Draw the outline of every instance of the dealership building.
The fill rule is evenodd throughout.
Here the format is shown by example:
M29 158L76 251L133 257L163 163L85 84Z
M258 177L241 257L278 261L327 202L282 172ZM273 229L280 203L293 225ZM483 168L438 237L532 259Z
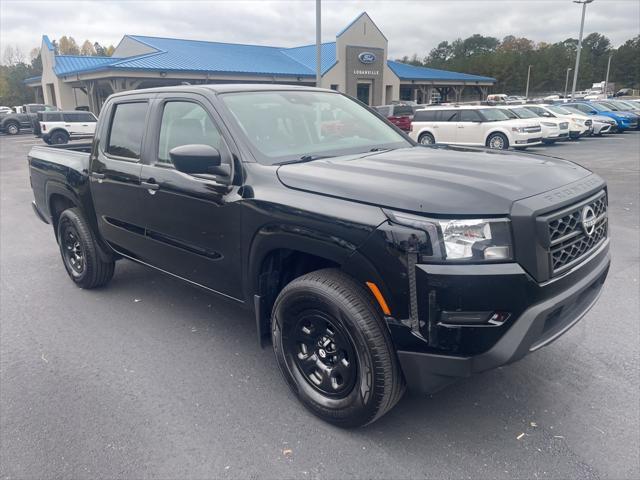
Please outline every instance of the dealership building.
M42 76L28 79L24 82L34 89L36 101L54 105L66 110L85 106L97 114L109 94L127 90L180 84L186 82L193 84L222 83L276 83L315 86L316 77L316 45L288 48L130 35L123 37L111 57L56 55L53 44L45 34L42 39L41 51L43 70ZM321 49L321 86L337 90L357 98L368 105L383 105L399 100L413 100L419 103L429 103L431 99L438 98L443 101L459 101L463 99L485 99L490 87L496 83L495 78L414 66L388 59L388 40L365 11L338 33L334 42L323 43Z

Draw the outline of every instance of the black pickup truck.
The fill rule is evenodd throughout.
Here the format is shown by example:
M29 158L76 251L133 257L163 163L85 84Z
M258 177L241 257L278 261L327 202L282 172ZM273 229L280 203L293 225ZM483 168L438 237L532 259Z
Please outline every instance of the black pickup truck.
M606 185L600 177L573 163L549 157L418 145L383 117L354 100L331 90L273 85L210 85L171 87L127 92L111 96L102 109L93 144L67 148L33 147L28 156L35 214L52 226L70 279L83 288L101 287L111 281L116 260L126 258L167 273L253 310L260 345L271 341L281 373L303 404L321 418L343 427L371 423L393 407L408 387L430 393L459 378L512 362L556 339L581 319L598 298L610 264Z

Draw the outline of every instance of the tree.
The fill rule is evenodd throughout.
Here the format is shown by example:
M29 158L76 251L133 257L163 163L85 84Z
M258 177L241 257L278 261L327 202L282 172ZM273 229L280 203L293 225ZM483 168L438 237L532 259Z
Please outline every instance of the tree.
M89 40L85 40L80 50L80 55L89 56L94 56L97 54L94 46Z
M97 56L105 56L105 49L97 42L95 42L94 45L94 49L96 53Z
M74 38L72 37L62 36L59 40L59 54L66 55L80 55L80 50Z
M109 45L105 50L105 56L112 56L115 50L115 48L113 45Z

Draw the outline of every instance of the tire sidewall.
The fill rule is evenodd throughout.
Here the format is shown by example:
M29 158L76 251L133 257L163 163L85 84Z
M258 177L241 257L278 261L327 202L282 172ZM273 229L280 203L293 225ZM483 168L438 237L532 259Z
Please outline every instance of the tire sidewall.
M8 122L10 123L6 124L5 129L6 133L10 135L15 135L19 133L19 126L17 123L13 122Z
M338 425L347 419L351 424L362 424L375 415L377 394L375 386L375 376L372 368L373 362L372 354L362 331L346 309L341 306L339 301L328 297L323 290L310 288L306 293L298 289L292 289L283 293L274 306L272 329L272 337L274 350L279 367L292 391L309 410ZM298 316L287 318L292 313L301 313L312 309L319 309L328 314L338 322L351 341L355 350L357 365L357 376L355 385L347 396L335 399L324 395L311 386L285 352L283 333L296 323Z
M499 132L495 132L495 133L490 134L488 138L487 139L487 147L491 149L498 150L507 150L509 147L509 142L507 136ZM501 148L495 148L491 147L491 142L494 137L499 137L502 139L503 143L503 147Z
M54 145L59 145L68 143L68 136L66 133L58 131L59 132L54 132L50 137L50 143ZM62 140L60 141L57 140Z
M435 138L432 134L427 132L428 133L422 133L419 138L418 142L422 145L431 145L435 144ZM425 138L431 139L426 143L425 144L422 140Z

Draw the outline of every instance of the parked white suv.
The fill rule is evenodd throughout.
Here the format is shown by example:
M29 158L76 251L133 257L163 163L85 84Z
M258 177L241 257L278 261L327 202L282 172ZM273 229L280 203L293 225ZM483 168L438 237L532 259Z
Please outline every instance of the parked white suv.
M550 105L538 104L534 105L528 104L523 106L541 117L552 119L558 118L565 119L569 121L570 138L576 139L584 135L589 135L592 131L592 120L587 116L574 113L556 105Z
M451 106L433 107L416 111L411 126L410 135L413 139L422 144L430 144L437 143L476 146L484 146L494 149L506 149L510 147L521 149L531 146L540 144L542 140L541 127L538 121L524 120L512 120L501 110L493 107L468 105L466 106Z
M94 135L96 126L97 119L93 113L84 111L52 111L38 113L39 126L34 133L39 136L48 144L66 144L71 139L89 138Z
M569 140L569 120L565 119L541 117L523 106L498 106L494 108L502 109L511 119L521 119L525 120L529 119L537 121L540 123L542 131L542 142L545 144L552 144L558 141Z

